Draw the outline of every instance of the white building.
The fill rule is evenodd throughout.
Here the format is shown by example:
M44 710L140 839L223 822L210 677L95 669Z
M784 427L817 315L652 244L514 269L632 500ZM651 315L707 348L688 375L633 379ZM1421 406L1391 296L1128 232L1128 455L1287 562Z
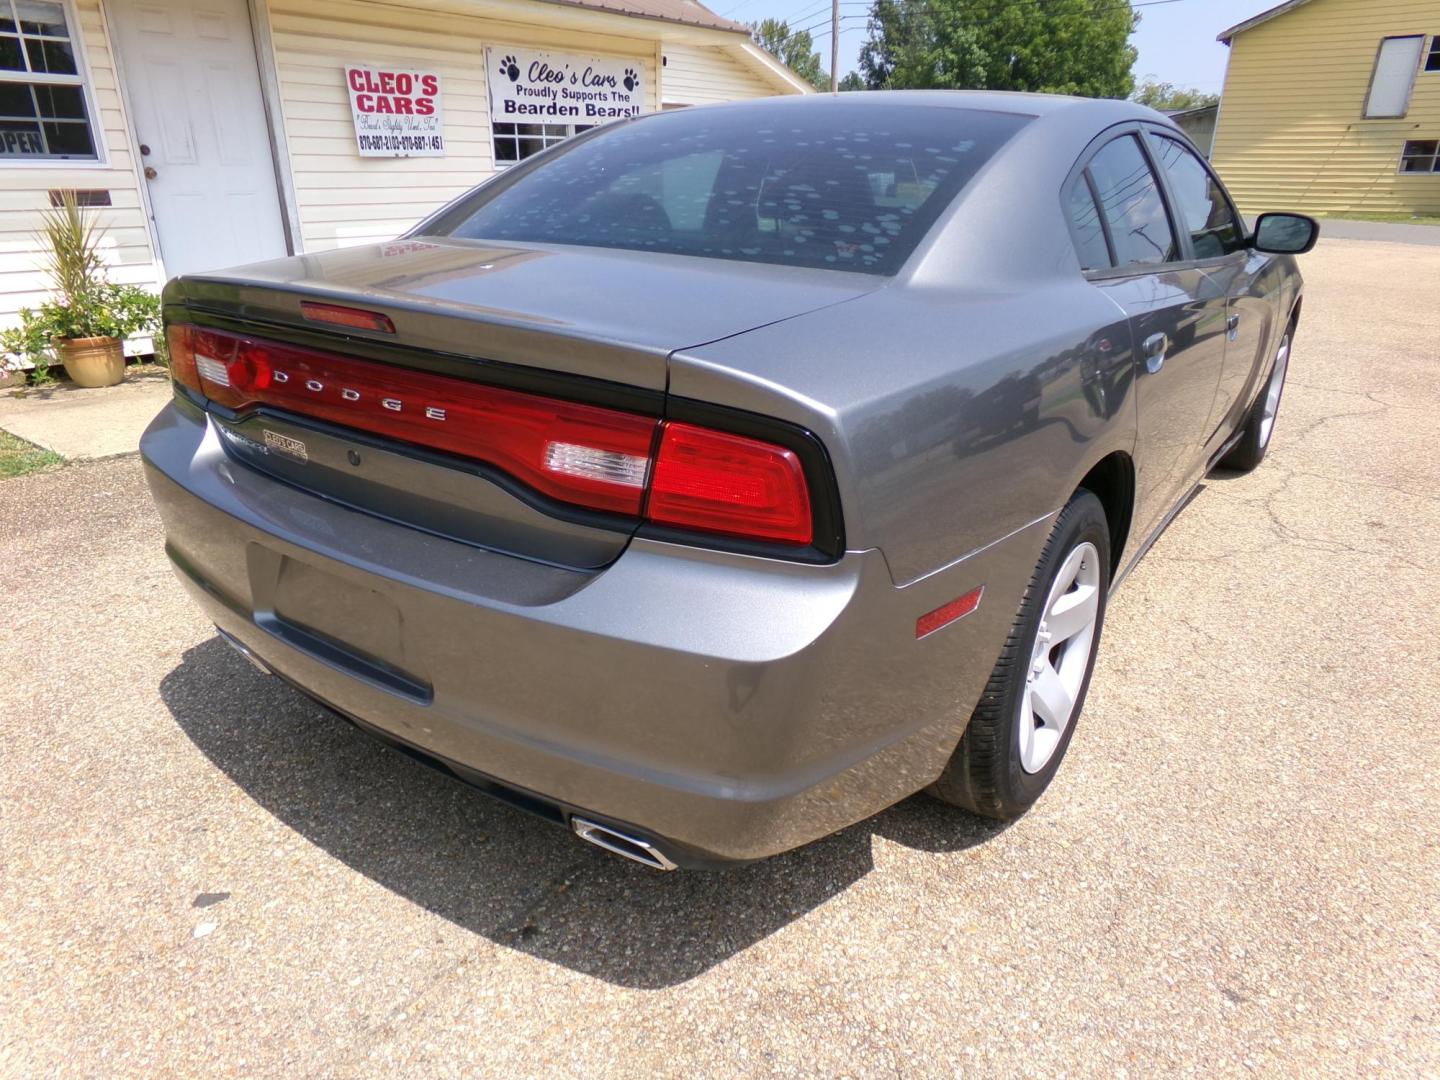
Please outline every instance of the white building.
M750 41L743 28L688 0L0 0L0 321L47 295L34 237L38 211L69 189L102 211L112 280L154 287L178 273L391 238L486 176L581 127L617 115L731 99L811 91L808 85Z

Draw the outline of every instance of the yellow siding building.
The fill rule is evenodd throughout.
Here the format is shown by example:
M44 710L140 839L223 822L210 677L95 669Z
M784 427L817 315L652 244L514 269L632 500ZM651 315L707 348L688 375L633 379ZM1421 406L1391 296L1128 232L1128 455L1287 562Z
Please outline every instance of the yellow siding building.
M1351 213L1440 214L1440 36L1440 0L1290 0L1220 34L1231 52L1211 158L1245 213L1284 209L1336 217Z
M752 42L744 26L716 15L696 0L0 0L0 326L49 295L35 234L41 209L55 204L62 191L76 191L108 229L104 250L112 280L158 288L169 276L273 257L390 240L459 194L524 157L607 118L733 99L810 92L813 88ZM385 97L383 112L421 108L413 81L432 88L422 93L435 122L421 125L425 146L367 151L364 132L405 133L399 117L361 116ZM582 105L542 115L514 115L569 94ZM609 112L587 113L586 99L605 101Z

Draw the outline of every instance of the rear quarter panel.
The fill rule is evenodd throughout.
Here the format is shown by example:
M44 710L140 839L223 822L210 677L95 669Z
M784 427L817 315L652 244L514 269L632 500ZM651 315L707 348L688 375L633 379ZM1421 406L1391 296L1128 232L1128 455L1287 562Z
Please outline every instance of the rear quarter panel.
M1133 347L1124 313L1075 273L1073 280L1057 275L1039 287L990 292L906 285L671 357L670 392L781 417L815 431L827 448L838 475L848 549L882 548L896 585L906 585L1059 510L1090 466L1113 450L1134 450Z

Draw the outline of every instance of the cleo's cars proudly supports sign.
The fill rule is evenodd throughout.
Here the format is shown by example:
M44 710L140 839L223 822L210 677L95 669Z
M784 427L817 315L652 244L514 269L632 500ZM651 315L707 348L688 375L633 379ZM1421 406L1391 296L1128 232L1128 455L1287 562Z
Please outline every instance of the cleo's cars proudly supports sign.
M592 125L619 118L635 116L644 111L643 68L637 59L591 57L502 46L486 47L486 60L492 123L557 123Z
M445 152L441 103L440 75L432 72L387 69L364 66L347 66L345 72L359 154L363 157L443 156Z

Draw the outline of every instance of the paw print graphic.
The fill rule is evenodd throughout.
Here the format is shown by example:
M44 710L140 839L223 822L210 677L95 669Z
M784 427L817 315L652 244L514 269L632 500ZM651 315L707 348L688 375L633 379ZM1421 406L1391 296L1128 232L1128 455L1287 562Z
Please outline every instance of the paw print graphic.
M627 92L632 92L639 86L639 76L632 68L626 68L624 73L623 84Z
M517 82L520 76L520 71L516 58L512 55L506 55L501 62L501 69L503 74L509 78L511 82Z

